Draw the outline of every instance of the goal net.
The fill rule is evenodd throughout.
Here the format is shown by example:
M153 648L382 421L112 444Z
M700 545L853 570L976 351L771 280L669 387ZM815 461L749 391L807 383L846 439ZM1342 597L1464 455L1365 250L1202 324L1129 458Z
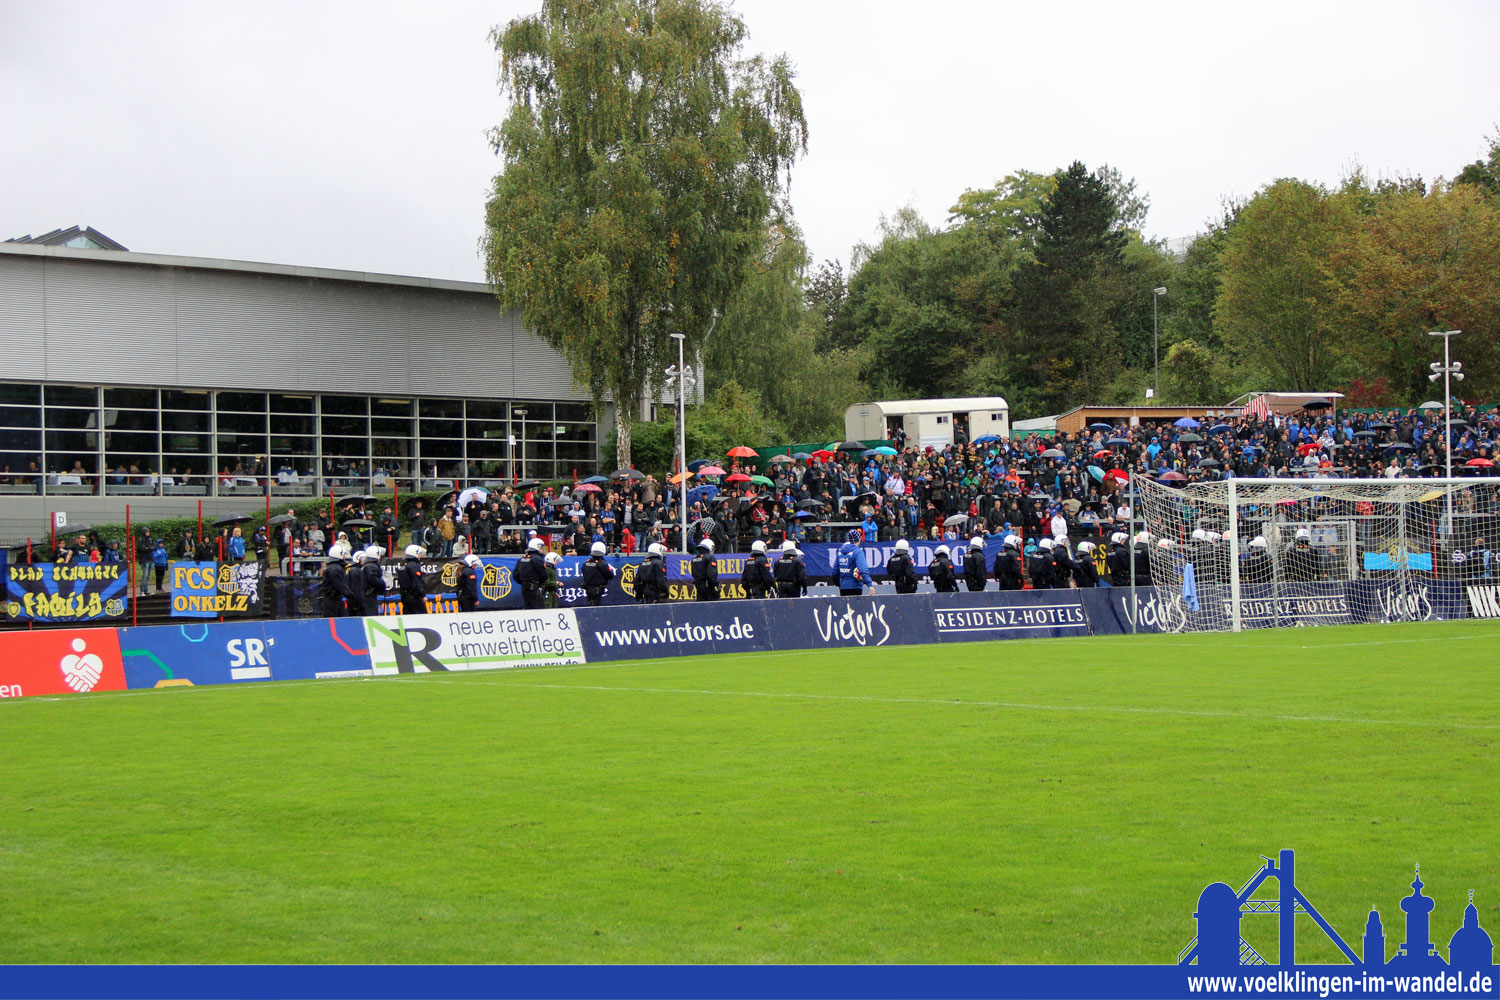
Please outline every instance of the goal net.
M1163 631L1210 631L1249 628L1427 620L1485 615L1500 581L1500 551L1490 551L1500 525L1500 479L1476 478L1368 480L1300 479L1240 479L1173 486L1142 479L1135 482L1137 529L1147 533L1154 624Z

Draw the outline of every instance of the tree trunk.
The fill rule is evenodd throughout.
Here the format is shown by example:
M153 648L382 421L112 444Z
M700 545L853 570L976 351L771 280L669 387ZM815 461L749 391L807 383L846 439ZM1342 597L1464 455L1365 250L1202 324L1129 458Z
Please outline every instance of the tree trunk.
M626 469L631 467L631 428L632 424L630 408L622 404L617 398L616 404L617 464L617 469Z

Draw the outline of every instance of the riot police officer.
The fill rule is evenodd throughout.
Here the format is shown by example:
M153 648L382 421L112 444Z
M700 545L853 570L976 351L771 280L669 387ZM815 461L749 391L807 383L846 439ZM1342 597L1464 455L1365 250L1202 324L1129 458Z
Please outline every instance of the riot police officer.
M1017 535L1009 534L1004 539L1001 552L997 557L994 564L994 574L1000 590L1023 590L1022 565L1019 552L1020 541Z
M699 553L691 560L691 572L698 601L714 601L720 599L720 590L716 560L714 554L714 541L710 538L704 538L699 543Z
M616 576L614 568L605 559L607 551L604 542L595 542L591 544L590 556L582 566L581 575L588 606L597 606L601 604L603 595L609 583Z
M910 553L910 543L905 539L899 539L895 544L895 549L887 564L888 572L894 582L897 594L909 594L916 593L918 586L918 579Z
M513 578L521 590L524 608L531 610L540 610L543 606L543 587L547 578L547 565L543 552L546 545L540 537L533 537L528 544L528 548L517 561Z
M950 548L946 545L940 545L935 549L933 561L929 569L929 574L934 586L935 591L939 593L956 593L958 589L957 578L950 557Z
M426 613L425 575L422 570L421 561L426 551L417 545L409 545L405 551L405 559L402 565L397 571L397 583L401 599L402 613L407 615Z
M380 615L379 598L390 591L385 581L379 560L386 553L382 547L372 545L366 549L366 557L362 567L365 614L369 616Z
M774 577L779 598L793 598L805 595L807 588L807 577L805 565L793 541L789 539L783 542L781 556L774 567Z
M1077 544L1077 557L1072 563L1072 576L1074 584L1079 588L1094 588L1098 586L1098 574L1094 559L1095 543L1084 539Z
M1110 584L1115 587L1129 587L1131 574L1131 557L1127 548L1128 536L1123 532L1116 532L1111 535L1109 551L1106 560L1106 570L1108 571Z
M753 599L764 599L771 593L775 585L775 579L766 552L766 546L763 540L757 539L751 543L751 555L746 565L742 578L748 596Z
M636 593L638 602L650 604L659 603L665 600L668 594L668 583L664 561L666 549L660 542L654 542L649 546L646 562L641 566L636 575Z
M470 613L476 609L478 601L479 574L481 563L479 556L471 553L464 557L463 564L459 572L456 586L458 607L461 613Z
M323 571L319 594L324 616L331 618L347 616L350 612L347 601L350 593L343 556L336 556L329 559Z
M965 584L969 591L982 591L986 589L988 578L986 571L984 556L984 539L980 536L974 536L970 541L963 571Z

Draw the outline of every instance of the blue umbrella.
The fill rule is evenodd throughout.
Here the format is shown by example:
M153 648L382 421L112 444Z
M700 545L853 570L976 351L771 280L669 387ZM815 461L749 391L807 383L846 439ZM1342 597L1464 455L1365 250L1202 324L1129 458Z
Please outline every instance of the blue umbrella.
M1000 441L1001 439L998 435L986 434L972 439L972 443L979 444L991 443Z
M874 456L878 454L877 450L872 448L873 449L867 449L861 452L861 457L870 457Z
M1156 475L1162 475L1173 471L1175 471L1168 467L1162 467L1157 470Z
M810 518L816 516L811 512L806 510L802 510L797 512L792 516L797 519Z
M1127 446L1131 443L1128 438L1120 437L1113 437L1108 439L1106 443L1112 446Z
M1114 430L1114 426L1112 424L1103 422L1097 422L1089 425L1090 429L1106 431L1110 431Z
M1183 417L1174 422L1174 426L1186 429L1195 429L1201 426L1199 422L1190 417Z
M1087 468L1088 473L1098 482L1102 482L1106 476L1103 469L1094 465L1089 465Z
M869 450L874 454L884 456L894 456L898 454L895 448L888 446L879 446Z
M705 459L698 459L688 463L688 469L695 472L703 466L711 464L711 460Z
M1217 424L1210 428L1210 434L1229 433L1232 429L1230 425L1221 423L1222 424Z
M581 482L592 484L597 484L606 483L610 480L603 476L594 476L585 479Z

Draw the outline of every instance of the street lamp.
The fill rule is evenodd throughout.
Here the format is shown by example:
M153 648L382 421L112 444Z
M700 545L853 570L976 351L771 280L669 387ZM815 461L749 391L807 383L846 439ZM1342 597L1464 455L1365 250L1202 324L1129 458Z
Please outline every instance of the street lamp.
M1450 338L1462 332L1456 329L1448 331L1429 331L1427 335L1442 338L1444 346L1444 359L1442 363L1434 362L1430 364L1429 381L1435 382L1441 374L1444 381L1445 443L1445 478L1452 479L1451 430L1451 404L1452 400L1450 378L1459 381L1463 381L1462 362L1450 362ZM1451 536L1453 529L1451 483L1447 488L1448 530Z
M525 458L524 418L527 413L526 408L514 408L512 411L518 419L520 432L519 438L520 446L519 477L517 477L513 468L513 480L525 478L524 462Z
M685 439L685 396L688 388L697 382L688 372L685 366L684 355L685 333L672 333L668 335L677 342L678 364L665 370L669 382L676 380L678 401L678 444L680 480L678 486L680 501L681 533L681 544L683 553L688 554L688 530L687 477Z
M1159 297L1167 293L1167 287L1157 287L1152 290L1153 300L1153 367L1154 371L1153 384L1153 394L1159 404L1159 342L1158 303Z

